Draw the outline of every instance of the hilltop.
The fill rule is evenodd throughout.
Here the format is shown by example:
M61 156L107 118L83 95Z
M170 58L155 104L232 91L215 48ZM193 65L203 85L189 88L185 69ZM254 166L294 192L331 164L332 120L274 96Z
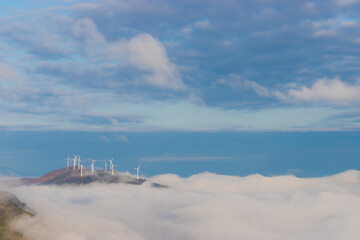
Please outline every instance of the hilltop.
M46 185L53 184L57 185L70 184L88 184L93 182L110 183L119 183L119 182L131 184L135 184L139 185L146 181L145 179L137 179L130 176L122 175L118 172L114 170L114 175L112 175L110 170L95 171L93 175L90 170L84 169L83 172L83 177L79 169L73 169L73 167L67 167L61 169L55 170L43 176L36 178L25 178L21 179L22 183L29 185L33 184L38 185Z
M120 183L140 185L147 180L140 178L139 179L126 175L121 174L114 170L114 175L111 174L113 173L109 170L94 171L94 173L87 169L83 169L83 176L81 176L81 171L78 169L73 169L73 167L68 167L56 170L55 170L43 176L36 178L25 178L21 179L21 183L27 185L49 185L54 184L54 185L77 184L87 184L95 182L104 183ZM160 184L152 183L152 186L157 187L167 187Z

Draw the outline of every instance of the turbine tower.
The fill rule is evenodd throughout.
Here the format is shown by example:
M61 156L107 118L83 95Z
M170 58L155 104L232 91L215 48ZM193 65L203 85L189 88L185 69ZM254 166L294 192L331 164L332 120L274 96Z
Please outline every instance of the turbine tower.
M80 154L78 157L78 169L80 169L80 164L81 160L80 159Z
M68 156L65 160L67 160L67 167L69 167L70 158L69 157L69 153Z
M117 165L112 165L112 170L111 168L112 172L112 177L114 174L114 167Z
M113 168L114 167L113 163L113 159L107 161L111 162L110 163L110 169L112 173L112 175L114 175Z
M75 157L71 160L73 160L73 169L74 171L76 167L77 157L76 155L72 155Z
M81 177L83 177L83 166L82 164L80 169L81 173Z
M106 171L108 166L107 161L106 159L105 161L105 171Z
M92 163L91 164L91 172L93 176L94 174L94 164L96 160L91 159Z
M139 169L141 165L138 165L138 167L133 169L137 170L137 181L139 178Z

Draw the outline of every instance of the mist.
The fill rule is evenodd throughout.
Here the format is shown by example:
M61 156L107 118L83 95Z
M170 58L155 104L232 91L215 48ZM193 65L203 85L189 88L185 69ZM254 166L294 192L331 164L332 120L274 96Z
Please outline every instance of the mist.
M94 184L83 186L29 186L11 187L7 189L16 195L30 207L36 210L36 217L23 217L13 222L12 226L26 236L38 240L82 240L143 239L157 240L180 239L248 239L255 240L272 239L276 240L333 239L357 239L360 234L360 172L353 170L331 176L318 178L299 178L289 175L270 177L251 175L246 177L228 176L209 173L204 173L185 178L170 174L151 177L149 181L167 185L170 188L154 188L147 181L141 186L118 184Z

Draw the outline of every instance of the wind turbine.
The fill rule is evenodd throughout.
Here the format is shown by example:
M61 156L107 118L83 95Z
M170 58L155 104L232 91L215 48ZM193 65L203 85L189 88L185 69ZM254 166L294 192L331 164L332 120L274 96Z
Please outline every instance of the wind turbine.
M111 168L112 172L112 177L114 174L114 167L117 165L112 165L112 170Z
M91 172L93 176L94 174L94 164L96 160L91 159L92 163L91 164Z
M111 162L110 163L110 171L112 169L113 163L113 159L107 161Z
M133 169L137 170L137 181L139 178L139 170L141 165L138 165L138 167Z
M105 172L107 169L107 165L108 167L107 161L106 159L105 162Z
M107 161L111 162L110 163L110 169L112 173L112 175L114 175L113 172L114 174L113 169L114 165L113 164L113 159Z
M83 166L82 164L80 170L81 168L81 177L83 177Z
M69 160L70 162L69 153L68 156L65 160L67 160L67 167L69 167Z
M75 157L71 160L73 160L73 169L74 171L76 167L77 157L76 155L72 155Z
M81 160L80 159L80 154L78 157L78 169L80 169L80 164Z

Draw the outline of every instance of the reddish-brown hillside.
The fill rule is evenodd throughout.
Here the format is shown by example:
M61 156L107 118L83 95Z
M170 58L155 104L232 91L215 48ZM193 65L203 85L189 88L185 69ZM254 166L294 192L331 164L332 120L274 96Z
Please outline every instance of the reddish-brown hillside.
M21 180L22 184L29 185L46 185L53 184L57 185L70 184L86 184L94 182L109 183L120 183L134 184L138 185L143 183L146 179L137 179L131 176L123 175L116 171L114 171L114 175L111 174L111 171L107 170L95 171L94 174L88 169L83 169L83 175L80 174L80 170L76 169L72 167L65 168L53 171L41 177L35 178L25 178Z
M43 184L61 175L72 172L72 167L66 167L68 168L64 168L56 170L55 170L43 176L36 178L23 178L22 181L25 184Z

